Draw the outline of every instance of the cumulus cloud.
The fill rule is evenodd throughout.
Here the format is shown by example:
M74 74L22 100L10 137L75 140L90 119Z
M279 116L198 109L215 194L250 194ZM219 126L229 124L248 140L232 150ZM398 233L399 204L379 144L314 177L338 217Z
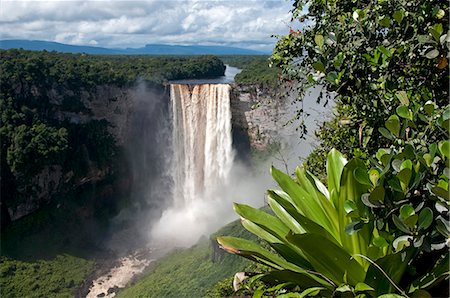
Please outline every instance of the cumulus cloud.
M99 46L120 48L133 47L140 47L150 43L228 45L257 49L270 50L275 41L270 35L284 34L288 31L289 11L292 6L292 0L246 0L236 1L214 0L128 1L45 1L33 0L25 1L1 0L0 5L0 39L39 39L74 44L94 44Z

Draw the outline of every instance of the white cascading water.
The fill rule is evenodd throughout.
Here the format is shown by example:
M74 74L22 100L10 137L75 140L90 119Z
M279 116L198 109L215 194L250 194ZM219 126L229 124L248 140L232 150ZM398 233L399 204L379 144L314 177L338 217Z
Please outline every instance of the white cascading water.
M226 84L205 84L197 85L171 84L171 95L173 119L173 135L174 167L173 171L174 185L174 203L176 207L181 207L196 200L201 199L217 186L226 183L233 161L231 126L230 93L230 86Z
M232 147L230 94L231 87L227 84L200 84L196 85L178 84L171 84L170 93L172 108L172 130L173 154L172 158L173 198L172 206L165 210L158 222L153 225L151 234L153 242L165 245L188 246L194 244L203 235L208 235L230 218L223 215L232 210L231 199L227 194L229 175L233 165L234 153Z

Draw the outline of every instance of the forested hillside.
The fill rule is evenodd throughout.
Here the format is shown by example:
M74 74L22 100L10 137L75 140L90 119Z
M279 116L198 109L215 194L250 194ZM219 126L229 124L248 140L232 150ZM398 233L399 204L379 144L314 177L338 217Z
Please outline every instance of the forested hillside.
M121 159L117 158L121 153L111 132L111 124L106 116L86 106L95 100L99 102L117 101L124 99L114 95L112 89L123 90L133 87L140 81L159 90L163 90L162 84L168 80L190 78L204 78L224 75L224 65L219 59L209 56L185 58L181 57L158 57L92 56L81 54L64 54L52 52L34 52L19 50L0 51L1 140L2 206L2 225L6 224L12 219L25 215L31 210L14 210L32 197L41 199L24 209L35 209L44 201L48 201L51 195L62 190L59 181L61 177L67 182L82 184L78 178L93 179L89 172L100 172L95 180L101 180L112 175ZM110 112L120 113L118 109ZM99 87L106 89L100 92Z

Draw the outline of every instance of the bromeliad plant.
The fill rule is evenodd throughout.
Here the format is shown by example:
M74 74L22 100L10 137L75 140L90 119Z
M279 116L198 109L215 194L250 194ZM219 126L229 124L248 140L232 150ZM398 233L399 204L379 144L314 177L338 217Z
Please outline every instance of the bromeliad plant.
M263 276L263 280L284 285L292 290L302 290L304 295L320 294L328 296L343 292L350 292L356 295L379 295L396 291L403 296L409 294L397 286L408 265L413 252L406 250L397 254L389 243L392 239L381 237L380 233L371 217L371 207L363 202L364 195L374 189L376 182L366 175L367 169L362 161L355 159L348 162L341 153L334 149L328 154L327 167L327 187L313 175L302 168L297 168L295 179L272 167L271 174L282 190L268 190L268 203L274 215L242 204L235 204L234 209L240 216L244 227L248 230L264 240L270 245L270 249L266 249L255 243L244 239L220 236L217 240L221 247L227 251L242 256L270 267L271 271ZM413 290L420 289L442 276L438 272L434 278L429 276L423 279L423 284L417 283ZM442 270L442 266L437 269Z

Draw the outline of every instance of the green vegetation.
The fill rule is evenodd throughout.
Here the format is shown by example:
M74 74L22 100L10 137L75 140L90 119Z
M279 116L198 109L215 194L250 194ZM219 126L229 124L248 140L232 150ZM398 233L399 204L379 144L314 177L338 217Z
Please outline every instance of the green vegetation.
M320 147L307 159L306 168L317 174L320 180L303 168L297 170L294 179L276 170L271 171L283 191L269 191L269 203L276 216L270 216L245 205L236 205L235 210L243 219L244 227L268 242L273 250L265 250L249 241L226 236L218 239L225 249L271 267L273 271L258 276L266 285L255 290L255 296L289 293L286 297L316 296L377 297L441 296L448 296L448 288L443 280L450 279L448 241L450 235L449 208L450 107L448 103L448 61L450 45L448 17L448 4L441 1L331 1L312 0L294 2L293 19L312 24L303 31L292 29L288 35L280 38L272 55L272 63L280 67L284 79L303 82L298 88L300 101L308 88L321 85L327 93L321 94L319 101L330 99L330 91L335 93L336 116L319 130ZM326 163L327 154L333 146L350 158L348 164L332 150Z
M223 280L238 271L245 270L250 264L242 259L232 255L226 254L218 248L215 241L202 238L196 245L188 249L181 249L173 251L163 258L157 261L157 265L151 273L141 279L133 285L118 293L118 297L197 297L214 296L225 291L231 289L231 279ZM238 237L254 237L240 226L239 222L235 221L227 225L211 236L212 240L221 235L234 235Z
M65 254L57 256L51 260L44 260L28 262L19 261L4 257L0 257L0 295L3 297L74 297L77 286L80 284L93 269L93 262Z
M0 107L1 168L2 226L8 222L6 208L13 208L22 203L39 196L40 189L34 178L48 166L58 166L62 168L62 175L69 173L75 178L86 176L94 169L112 174L118 171L118 157L120 153L111 134L108 129L110 125L106 120L93 120L86 123L71 122L59 120L61 113L77 113L89 118L92 112L85 107L81 99L95 96L96 87L103 85L120 87L124 86L133 87L141 78L150 86L161 86L166 80L192 78L203 78L224 75L224 65L218 58L210 56L184 57L108 56L99 56L80 54L65 54L53 52L36 52L20 50L0 50Z
M279 83L277 72L278 74L278 70L274 68L270 68L268 64L268 56L226 56L220 58L225 63L243 70L235 76L235 82L239 84L253 84L262 85L268 87L274 87Z

